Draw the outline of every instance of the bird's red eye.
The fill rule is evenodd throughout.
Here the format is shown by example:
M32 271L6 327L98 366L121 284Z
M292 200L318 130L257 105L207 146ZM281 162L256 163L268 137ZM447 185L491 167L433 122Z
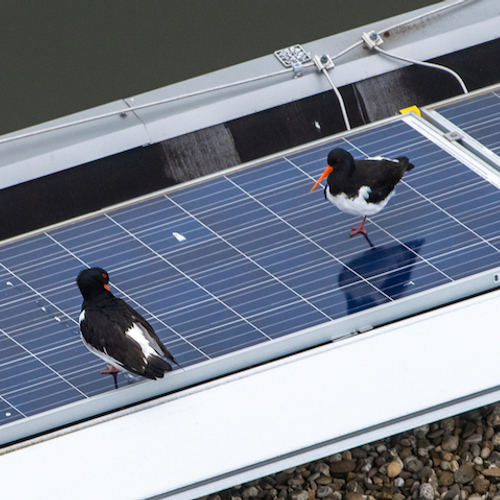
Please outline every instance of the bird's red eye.
M106 273L102 273L102 276L105 280L107 277Z

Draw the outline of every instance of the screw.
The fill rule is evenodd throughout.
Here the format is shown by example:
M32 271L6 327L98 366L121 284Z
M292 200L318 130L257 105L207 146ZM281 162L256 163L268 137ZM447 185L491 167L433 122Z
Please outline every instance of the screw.
M375 40L379 37L378 36L377 32L373 31L370 34L370 38L371 40Z
M328 56L325 54L321 56L320 61L321 63L326 64L328 61Z

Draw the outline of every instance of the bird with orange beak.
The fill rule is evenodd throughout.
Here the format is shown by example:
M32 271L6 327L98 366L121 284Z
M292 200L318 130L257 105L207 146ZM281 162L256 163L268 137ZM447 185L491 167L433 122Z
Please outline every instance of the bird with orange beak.
M405 173L413 169L414 165L410 163L408 157L399 157L394 160L382 157L377 157L355 160L349 152L339 147L329 152L327 160L328 166L312 188L311 193L326 177L327 181L324 191L325 197L342 211L349 214L363 216L362 223L351 230L350 237L358 234L362 234L367 237L365 226L366 218L376 214L386 206L389 200L394 193L394 189Z

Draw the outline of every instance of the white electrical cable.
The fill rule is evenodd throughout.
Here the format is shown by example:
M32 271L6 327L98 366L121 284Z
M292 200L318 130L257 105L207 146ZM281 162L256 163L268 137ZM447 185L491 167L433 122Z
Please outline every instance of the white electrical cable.
M63 124L45 128L40 130L28 132L14 136L0 139L0 144L13 141L24 138L39 135L47 132L59 130L73 126L91 122L101 119L119 115L125 115L130 112L172 102L179 100L204 94L210 92L257 81L271 77L294 71L292 67L282 70L267 74L213 87L199 90L152 102L140 105L127 107L123 109L102 114L70 122ZM314 63L305 63L304 66L310 66Z
M338 89L330 77L326 68L322 68L322 71L324 75L332 87L336 95L340 105L342 113L346 128L346 130L351 130L351 128L347 113L345 106L344 101Z
M144 109L207 93L261 80L294 71L292 67L287 69L218 86L191 92L184 94L141 105L128 107L123 109L94 116L39 130L0 139L0 144L11 142L16 140L66 128L73 126L91 122L101 119L113 116L121 115L125 116L129 112ZM380 31L386 32L431 15L468 1L469 0L457 0L456 2L438 8L392 26ZM350 130L349 122L345 113L345 109L343 105L343 101L337 89L327 74L328 79L339 99L346 124ZM362 39L330 58L333 60L340 57L362 44ZM425 63L407 60L416 64L431 65L431 63ZM460 78L459 80L465 93L468 93ZM313 65L313 62L303 64L304 67L309 67ZM450 73L455 73L451 70L447 69ZM392 57L398 57L390 55Z
M393 25L387 28L380 30L380 33L384 33L389 32L395 29L406 25L421 19L425 17L431 16L465 2L469 0L458 0L453 3L442 6L409 19L403 21ZM363 40L360 40L330 58L334 60L340 57L354 49L363 44Z
M468 94L468 89L460 76L454 71L449 68L442 65L415 60L405 57L396 55L392 53L386 51L377 46L374 46L373 49L385 56L389 57L406 62L414 64L432 68L441 70L446 72L450 74L456 78L462 88L464 94Z

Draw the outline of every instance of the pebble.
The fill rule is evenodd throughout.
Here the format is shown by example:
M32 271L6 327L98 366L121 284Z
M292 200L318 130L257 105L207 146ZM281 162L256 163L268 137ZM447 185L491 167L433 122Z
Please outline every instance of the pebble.
M409 456L405 461L405 468L409 471L413 473L418 473L419 470L423 467L423 463L420 460L413 456Z
M453 484L455 479L454 480L454 475L452 472L448 471L444 471L440 474L439 479L439 481L442 486L449 486Z
M457 484L453 484L449 490L447 491L443 497L443 500L458 500L460 496L461 491L459 486Z
M333 490L331 487L327 486L321 486L316 492L316 497L320 499L321 499L333 494Z
M320 474L319 477L316 478L315 481L318 485L327 485L331 483L332 483L332 478L329 476L324 475Z
M318 473L322 474L326 476L330 476L330 465L329 467L326 463L320 462L315 464L314 469L315 472Z
M250 486L252 487L247 488L242 491L241 496L243 500L248 500L248 499L256 497L259 493L259 490L254 486Z
M291 493L290 498L292 500L309 500L309 495L308 491L304 490L298 490Z
M479 475L474 479L473 483L473 487L475 492L480 494L481 495L486 493L489 491L490 481L483 476L484 475Z
M390 478L394 478L400 474L402 469L401 464L397 461L393 461L388 465L387 470L387 474Z
M476 474L474 467L469 462L459 467L459 469L454 472L454 478L456 483L460 484L464 484L468 483L473 480Z
M500 402L487 407L420 427L404 433L344 451L311 463L289 468L284 471L217 493L209 495L200 500L500 500Z
M424 483L420 485L418 498L422 500L434 500L434 490L432 486L428 483Z
M343 460L339 461L333 462L330 465L330 470L332 474L339 474L337 473L343 474L354 471L356 467L356 462L353 460Z
M447 436L443 439L441 444L441 448L446 451L452 452L458 449L459 444L459 440L458 436L454 435L451 435Z
M493 467L486 469L483 470L482 473L484 476L493 477L500 477L500 468L495 466L496 467Z
M405 480L401 477L396 477L394 480L394 486L398 488L402 488L404 486L405 482Z

